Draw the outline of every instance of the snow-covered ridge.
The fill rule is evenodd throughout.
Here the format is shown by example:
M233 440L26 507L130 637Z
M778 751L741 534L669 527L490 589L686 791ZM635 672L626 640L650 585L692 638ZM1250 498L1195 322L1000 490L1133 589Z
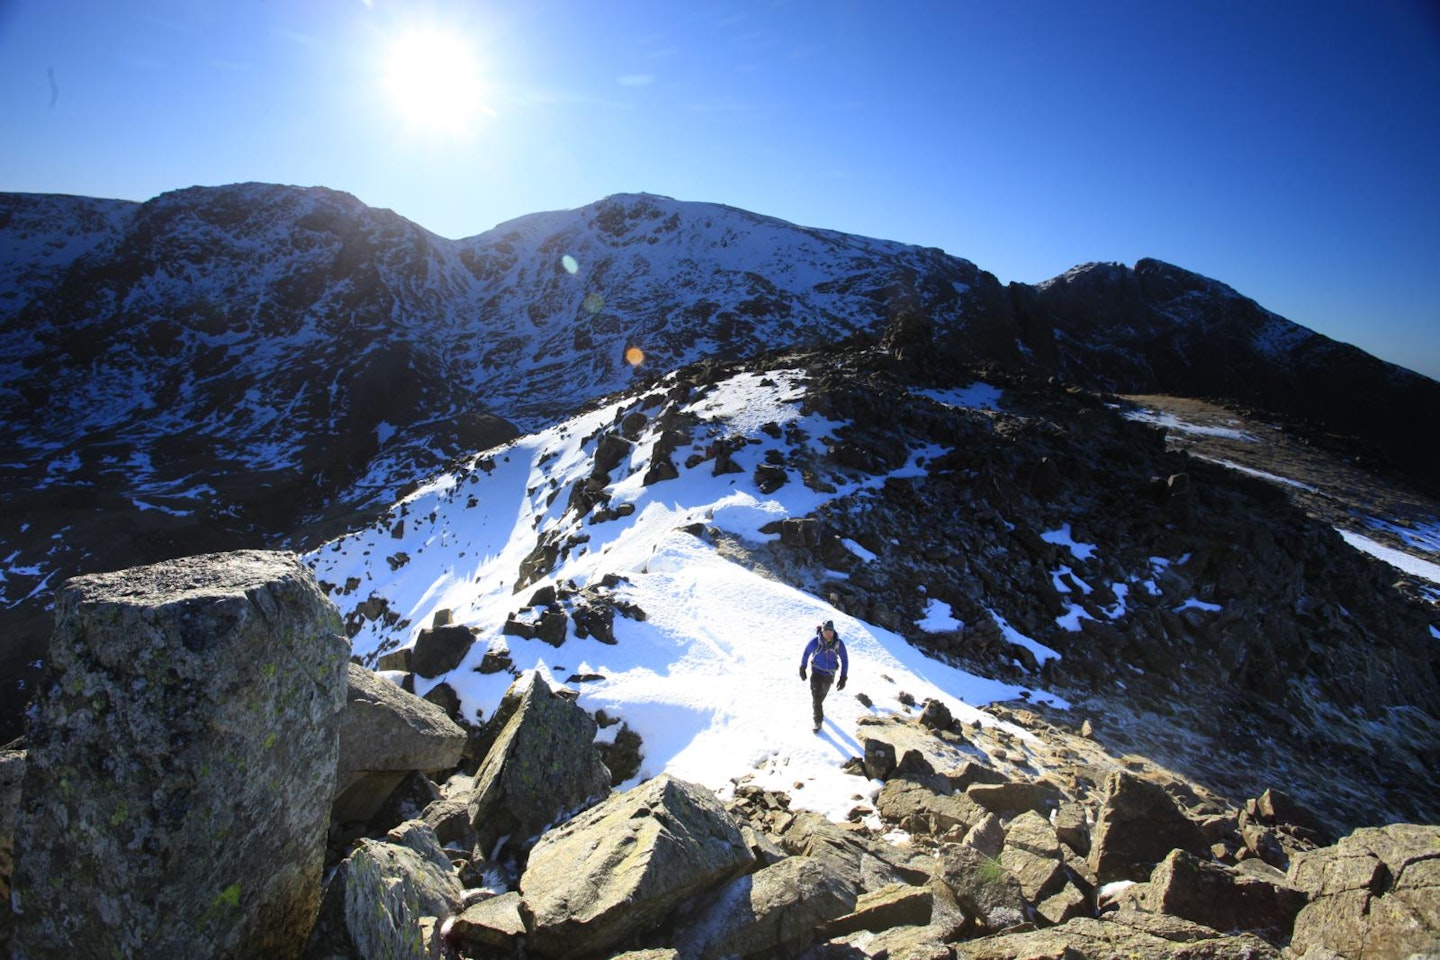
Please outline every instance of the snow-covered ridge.
M774 538L761 530L776 520L806 516L826 500L884 479L854 480L830 494L804 487L797 472L778 492L762 495L750 478L765 458L764 444L743 443L732 452L737 472L714 475L708 462L650 487L641 482L659 432L647 431L613 473L608 508L628 515L603 522L582 519L568 508L568 491L591 475L599 433L645 406L632 396L493 451L465 471L440 475L405 499L385 520L307 555L319 579L338 588L333 598L358 629L351 642L362 657L413 638L440 609L478 630L476 645L459 669L416 685L419 694L444 681L459 693L467 715L492 710L513 677L475 672L487 654L507 653L518 668L539 670L562 684L572 677L604 677L579 684L582 705L622 719L645 740L642 778L666 771L727 793L739 778L793 793L796 804L841 819L855 804L856 781L839 766L862 751L852 735L860 716L905 712L905 700L940 699L961 719L996 724L978 705L1019 696L1022 688L987 680L927 658L899 635L840 613L822 599L748 569L721 546L724 541L759 542ZM737 375L694 397L678 413L699 419L696 441L799 434L818 456L837 424L801 411L803 373L795 371ZM644 620L615 618L614 645L570 633L561 648L504 634L502 628L544 584L592 586L617 577L614 599L644 611ZM808 687L796 677L801 651L819 622L833 618L850 651L850 691L865 691L872 705L836 693L827 702L828 722L819 736L810 731ZM573 543L547 577L517 590L517 572L539 538ZM400 620L356 618L356 612L378 596Z

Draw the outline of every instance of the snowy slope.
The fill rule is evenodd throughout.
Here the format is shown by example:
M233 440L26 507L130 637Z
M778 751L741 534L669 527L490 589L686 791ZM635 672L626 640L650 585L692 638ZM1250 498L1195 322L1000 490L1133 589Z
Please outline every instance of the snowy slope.
M927 658L896 634L840 613L821 598L762 575L734 557L735 545L772 539L761 529L776 520L807 515L825 498L853 491L853 481L831 494L815 493L794 479L772 495L761 494L750 477L764 454L759 444L747 444L734 455L741 472L715 476L707 465L683 471L679 478L647 486L641 482L657 432L645 434L616 472L610 507L633 505L633 515L600 523L582 521L566 508L568 487L591 473L596 433L644 404L633 396L489 453L486 467L442 475L406 499L385 521L319 549L306 557L323 583L361 586L332 596L350 620L364 623L352 639L356 654L371 655L397 640L408 643L438 610L451 610L456 621L478 628L477 643L462 666L442 678L416 681L419 694L443 680L460 694L467 715L490 712L513 678L509 673L483 675L474 671L486 654L507 651L518 669L539 669L562 684L575 677L603 677L576 682L583 706L622 719L644 739L642 777L667 771L726 793L739 778L792 793L795 804L841 819L855 806L856 778L840 771L841 762L862 752L854 733L860 717L907 711L901 700L941 699L959 719L995 724L979 707L1021 695L1021 688L991 681ZM755 435L766 424L805 432L818 455L835 424L800 411L800 372L740 374L690 402L687 412L703 418L702 432L717 438ZM619 578L613 598L644 611L645 620L616 617L613 645L571 634L560 649L501 633L506 619L520 615L532 591L546 584L599 585L609 574ZM802 649L819 622L834 619L850 655L850 685L827 700L827 722L818 736L811 731L808 687L796 675ZM578 544L544 580L515 591L517 571L538 537L561 535ZM378 594L402 620L388 626L383 618L355 620L356 609ZM972 395L992 403L998 392L981 388Z

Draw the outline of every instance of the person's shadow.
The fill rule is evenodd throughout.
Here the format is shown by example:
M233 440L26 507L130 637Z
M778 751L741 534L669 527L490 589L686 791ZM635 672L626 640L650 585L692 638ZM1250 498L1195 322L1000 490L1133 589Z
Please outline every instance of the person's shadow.
M833 720L826 718L817 736L832 745L842 760L857 757L863 756L863 751L858 741L855 737L842 731Z

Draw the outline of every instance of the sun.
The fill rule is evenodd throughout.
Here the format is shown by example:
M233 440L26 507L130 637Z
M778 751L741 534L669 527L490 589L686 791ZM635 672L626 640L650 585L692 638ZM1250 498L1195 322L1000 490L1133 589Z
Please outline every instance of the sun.
M410 31L397 38L389 48L384 65L383 86L392 104L408 126L433 133L461 135L469 131L479 116L489 111L484 105L480 65L472 46L463 36L432 29Z

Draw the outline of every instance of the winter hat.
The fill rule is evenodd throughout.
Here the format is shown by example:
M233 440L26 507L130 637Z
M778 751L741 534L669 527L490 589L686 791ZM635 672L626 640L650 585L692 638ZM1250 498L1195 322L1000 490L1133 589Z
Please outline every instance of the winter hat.
M834 632L835 630L833 620L826 620L822 626L823 630Z

